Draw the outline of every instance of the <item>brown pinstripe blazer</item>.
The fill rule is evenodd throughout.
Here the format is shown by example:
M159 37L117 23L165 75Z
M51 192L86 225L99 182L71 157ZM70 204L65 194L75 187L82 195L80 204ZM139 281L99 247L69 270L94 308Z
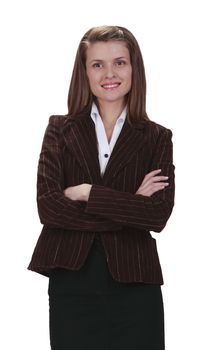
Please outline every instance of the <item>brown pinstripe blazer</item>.
M79 269L84 263L90 249L96 233L100 233L105 250L110 271L116 280L124 282L141 282L163 284L163 279L155 241L149 231L160 232L165 226L174 206L174 169L172 153L172 131L151 121L145 122L131 126L126 120L112 153L103 177L101 177L98 157L97 142L94 124L89 114L84 114L74 119L67 116L51 116L45 133L38 167L37 194L38 212L43 228L33 253L28 269L48 276L51 269L57 267L62 267L70 269ZM169 186L165 189L156 193L150 197L135 194L145 175L152 170L162 168L162 175L169 175ZM90 194L88 202L72 201L64 196L63 191L66 187L78 185L82 183L89 183L93 185Z

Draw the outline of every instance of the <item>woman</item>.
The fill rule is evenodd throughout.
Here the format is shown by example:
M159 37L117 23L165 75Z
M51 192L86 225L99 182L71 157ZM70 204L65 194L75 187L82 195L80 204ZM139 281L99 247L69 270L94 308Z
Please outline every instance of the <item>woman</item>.
M174 167L172 161L172 134L170 130L149 120L145 108L146 88L144 66L139 46L133 35L126 28L113 26L91 28L83 37L78 48L68 96L68 114L64 116L51 116L44 138L38 168L38 210L43 229L33 254L29 269L49 277L50 332L51 348L55 350L82 350L87 348L104 350L137 349L160 350L164 349L164 318L161 288L163 281L155 240L151 236L150 231L160 232L165 226L174 206Z

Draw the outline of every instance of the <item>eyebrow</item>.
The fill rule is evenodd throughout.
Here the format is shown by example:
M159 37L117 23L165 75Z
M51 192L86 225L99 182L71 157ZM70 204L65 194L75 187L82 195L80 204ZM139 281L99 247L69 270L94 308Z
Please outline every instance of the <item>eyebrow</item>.
M95 62L102 62L105 60L98 59L94 59L90 61L90 63ZM119 60L123 59L127 60L127 58L123 56L122 57L118 57L113 60Z

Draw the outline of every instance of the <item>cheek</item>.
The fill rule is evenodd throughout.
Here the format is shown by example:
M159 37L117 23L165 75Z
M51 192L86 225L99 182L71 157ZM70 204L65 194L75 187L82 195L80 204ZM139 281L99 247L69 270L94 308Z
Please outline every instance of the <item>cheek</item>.
M125 81L126 80L128 85L131 86L132 82L132 72L130 69L127 73L126 71L125 77Z
M124 79L128 81L128 82L132 80L132 70L133 69L129 68L124 72Z
M87 77L89 81L90 86L91 86L95 85L98 81L98 77L97 74L91 72L87 72Z
M90 72L87 70L86 72L87 78L89 82L89 85L91 83L92 79Z

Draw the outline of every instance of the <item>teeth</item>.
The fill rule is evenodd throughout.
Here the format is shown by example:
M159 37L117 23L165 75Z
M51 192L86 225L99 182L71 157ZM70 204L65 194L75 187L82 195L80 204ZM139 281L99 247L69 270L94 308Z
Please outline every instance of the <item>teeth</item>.
M120 85L118 82L117 84L103 85L103 88L114 88Z

